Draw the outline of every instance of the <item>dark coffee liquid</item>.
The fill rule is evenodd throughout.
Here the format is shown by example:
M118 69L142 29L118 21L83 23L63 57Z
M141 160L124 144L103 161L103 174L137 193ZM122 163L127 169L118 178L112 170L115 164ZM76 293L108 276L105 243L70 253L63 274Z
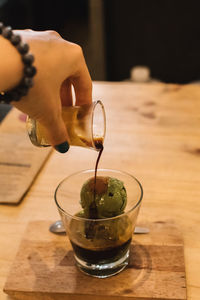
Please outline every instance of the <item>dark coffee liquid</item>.
M98 150L99 148L99 152L96 163L95 168L94 184L94 200L95 202L96 192L96 185L97 171L99 162L104 148L102 142L102 141L97 140L99 141L95 142L95 145Z
M88 249L81 247L73 242L71 241L72 246L75 253L78 258L86 262L93 264L107 263L116 261L121 258L125 255L128 249L131 242L131 238L124 243L115 247L102 249L103 250Z
M96 179L98 166L100 158L102 154L104 148L103 146L102 139L98 139L96 140L95 141L95 146L98 151L99 149L99 152L96 163L95 168L95 185L96 183Z
M102 154L104 148L103 147L103 140L99 138L100 139L95 139L95 146L98 151L99 151L95 167L94 182L94 197L93 201L90 206L89 209L89 218L92 219L97 219L98 217L97 209L95 201L96 193L96 185L97 171L100 158ZM89 239L92 239L94 234L93 232L94 222L91 221L91 222L86 225L85 230L86 237Z
M91 204L89 208L89 215L91 219L96 219L98 217L96 205L95 201L96 193L96 183L97 171L100 158L102 154L104 148L103 145L103 140L99 138L100 139L95 139L95 146L98 151L99 151L95 167L94 182L94 200Z

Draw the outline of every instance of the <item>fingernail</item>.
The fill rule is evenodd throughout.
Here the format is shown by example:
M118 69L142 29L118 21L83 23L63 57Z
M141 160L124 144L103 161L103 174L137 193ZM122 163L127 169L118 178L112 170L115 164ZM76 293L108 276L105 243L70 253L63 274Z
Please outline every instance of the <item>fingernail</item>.
M55 150L61 153L66 153L69 149L70 147L67 141L58 145L54 146Z

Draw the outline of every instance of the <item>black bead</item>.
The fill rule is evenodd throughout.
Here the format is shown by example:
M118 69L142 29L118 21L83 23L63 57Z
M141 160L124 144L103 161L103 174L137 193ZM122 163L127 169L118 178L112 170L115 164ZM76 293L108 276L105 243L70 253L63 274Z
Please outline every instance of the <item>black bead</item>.
M32 87L33 85L33 79L29 77L24 77L23 84L25 87Z
M18 92L20 95L21 96L25 96L28 92L28 90L29 88L25 86L21 85L20 87L19 85Z
M17 48L20 53L21 54L25 54L29 51L29 47L28 44L24 43L25 44L21 43L17 46Z
M3 28L2 33L3 37L6 37L4 38L10 39L10 38L12 35L12 28L9 26Z
M4 27L3 23L1 21L0 23L0 34L1 34Z
M4 101L4 94L0 93L0 101Z
M28 88L23 88L25 89L21 90L20 91L21 96L26 96L28 92Z
M11 40L11 42L14 46L18 45L21 41L21 37L18 35L13 34L11 37L10 42Z
M22 56L22 61L27 65L31 65L32 64L34 60L34 56L31 54L26 54Z
M33 77L36 73L36 68L33 66L27 66L26 68L25 66L24 73L27 77Z
M19 101L21 97L21 96L17 90L13 90L9 92L8 93L11 100L9 101Z
M4 93L3 97L3 101L6 103L8 103L12 101L12 99L10 93L6 92L7 93Z

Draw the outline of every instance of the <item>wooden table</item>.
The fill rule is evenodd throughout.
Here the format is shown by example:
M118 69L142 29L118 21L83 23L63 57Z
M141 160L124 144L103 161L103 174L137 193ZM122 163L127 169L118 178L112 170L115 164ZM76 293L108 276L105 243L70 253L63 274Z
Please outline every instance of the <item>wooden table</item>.
M180 228L184 237L186 273L188 300L200 300L200 240L199 236L200 224L200 87L195 85L168 85L160 83L143 84L121 83L113 83L95 82L94 87L94 99L101 99L105 106L107 117L107 132L103 156L100 162L100 167L120 169L134 174L142 183L144 190L144 198L138 222L153 221L173 219ZM54 152L46 163L21 204L17 206L0 205L0 299L11 299L3 293L2 289L12 262L15 256L27 223L34 220L55 220L59 218L53 198L54 190L61 179L71 173L82 169L93 168L97 155L93 150L72 147L68 153L64 155Z

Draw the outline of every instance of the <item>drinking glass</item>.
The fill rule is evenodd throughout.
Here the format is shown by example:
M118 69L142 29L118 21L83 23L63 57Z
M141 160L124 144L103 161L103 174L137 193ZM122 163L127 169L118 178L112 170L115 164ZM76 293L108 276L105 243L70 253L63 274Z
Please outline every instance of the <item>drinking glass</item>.
M96 101L91 104L87 104L80 106L66 106L62 108L62 116L69 135L70 143L71 146L78 146L90 148L97 150L99 150L98 146L101 144L102 145L105 137L106 127L106 119L104 107L102 101ZM31 141L35 146L41 147L45 147L50 146L47 137L46 131L43 125L29 117L28 116L26 124L28 134Z
M123 213L118 216L100 219L90 219L83 217L82 208L80 202L80 192L83 185L88 179L94 177L94 170L86 170L70 175L61 182L56 189L55 194L55 201L63 223L74 252L76 264L80 270L89 275L100 278L108 277L116 274L123 270L128 265L129 255L129 250L136 222L143 195L143 190L139 181L133 176L127 173L118 170L102 169L98 169L98 176L117 178L123 182L127 195L127 204Z

